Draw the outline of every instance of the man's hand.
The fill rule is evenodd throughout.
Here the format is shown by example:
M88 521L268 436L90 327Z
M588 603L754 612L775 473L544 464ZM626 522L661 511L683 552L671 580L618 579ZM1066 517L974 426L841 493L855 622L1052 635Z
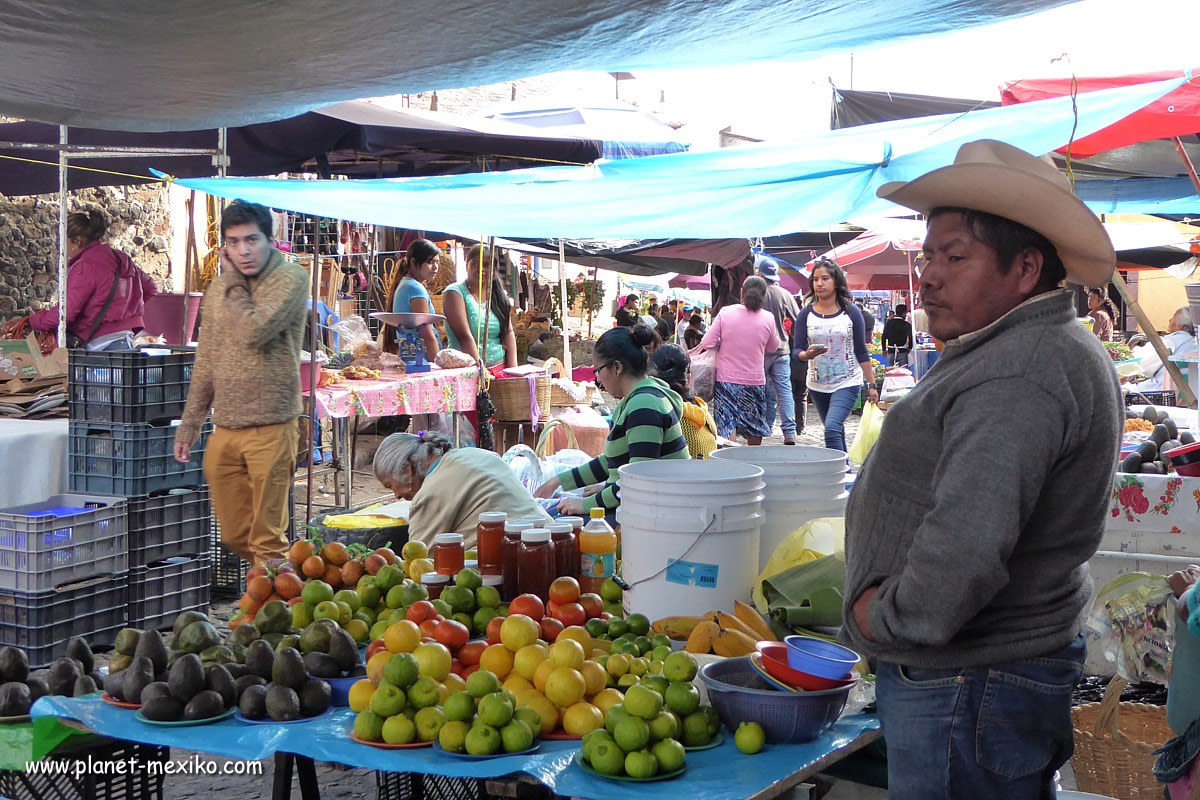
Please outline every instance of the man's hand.
M223 273L230 273L239 274L236 269L232 261L229 257L225 246L221 246L218 250L221 265Z
M190 464L190 455L191 443L176 440L174 444L174 456L176 461L183 464Z
M1168 582L1177 599L1180 597L1193 585L1200 579L1200 566L1194 565L1190 565L1187 569L1178 571L1171 574L1168 578Z
M869 614L871 602L879 591L878 586L873 586L864 591L854 603L853 612L856 624L863 636L870 641L875 641L869 622Z
M874 404L878 404L879 400L879 394L878 389L874 386L868 386L868 402Z

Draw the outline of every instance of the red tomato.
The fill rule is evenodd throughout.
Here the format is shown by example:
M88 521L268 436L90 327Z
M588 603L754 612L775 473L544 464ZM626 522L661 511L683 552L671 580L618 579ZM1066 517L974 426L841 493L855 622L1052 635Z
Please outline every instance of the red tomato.
M532 594L522 594L513 600L509 605L509 615L523 614L534 620L540 620L546 615L545 610L545 606L541 599Z
M583 607L588 619L599 618L603 611L604 604L602 599L598 594L592 593L585 593L580 595L577 602Z
M459 650L457 660L461 663L464 668L478 664L482 652L486 649L487 643L485 642L475 641L477 642L470 642Z
M555 618L566 626L583 626L587 619L586 614L582 605L578 603L567 603L558 608Z
M580 587L577 580L565 575L554 580L549 588L548 600L552 603L560 606L569 603L575 603L580 597Z
M540 621L540 625L543 639L549 643L553 643L565 628L564 624L559 620L552 617L545 617Z
M557 612L560 605L556 603L551 601L546 604L546 616L557 618Z
M475 664L463 670L461 677L465 679L471 677L469 676L479 669L479 665Z
M420 625L424 621L437 617L437 610L429 600L420 600L410 606L406 614L407 619Z
M453 620L443 620L436 623L434 630L434 638L454 653L467 644L470 638L470 631L460 622Z
M365 658L368 662L374 654L381 651L386 651L386 646L383 639L381 638L373 641L369 644L366 650Z
M500 628L505 618L501 617L495 617L488 624L486 632L487 642L490 644L501 644Z

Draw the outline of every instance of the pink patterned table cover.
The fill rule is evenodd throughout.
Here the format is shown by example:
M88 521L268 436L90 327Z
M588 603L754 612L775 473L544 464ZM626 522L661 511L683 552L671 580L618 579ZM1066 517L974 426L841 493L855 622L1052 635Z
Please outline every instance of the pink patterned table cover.
M384 416L474 411L478 392L478 371L473 367L455 369L433 370L427 373L408 374L401 377L375 381L349 380L344 383L320 388L314 393L318 418L361 416L378 417Z
M1200 479L1173 475L1133 474L1117 473L1111 493L1108 530L1156 532L1175 534L1200 534Z

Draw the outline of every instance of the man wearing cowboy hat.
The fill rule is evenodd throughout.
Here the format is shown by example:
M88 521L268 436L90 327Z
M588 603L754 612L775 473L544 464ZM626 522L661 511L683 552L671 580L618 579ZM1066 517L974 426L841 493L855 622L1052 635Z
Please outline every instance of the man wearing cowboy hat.
M1102 226L1052 165L998 141L963 144L953 164L906 183L886 183L877 194L927 216L920 293L932 336L946 343L940 360L909 395L891 407L879 438L857 480L846 510L845 642L876 661L878 707L888 748L890 798L1032 799L1052 797L1054 773L1072 755L1071 692L1082 672L1086 646L1080 632L1094 590L1086 565L1101 541L1124 412L1117 379L1101 343L1076 321L1072 294L1060 287L1063 279L1089 286L1105 286L1115 267L1115 252Z

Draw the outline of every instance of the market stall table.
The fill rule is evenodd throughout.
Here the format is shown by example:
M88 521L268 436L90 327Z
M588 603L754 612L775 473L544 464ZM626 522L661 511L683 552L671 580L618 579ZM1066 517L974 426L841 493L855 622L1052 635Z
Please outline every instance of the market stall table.
M304 396L314 398L317 419L333 419L335 423L335 448L340 444L342 461L345 465L345 490L348 503L351 495L351 467L350 438L345 429L343 421L352 417L378 417L400 415L457 413L475 410L478 391L478 370L474 366L455 369L433 369L429 372L408 374L379 380L348 380L343 383L320 387L314 392L303 392ZM455 416L454 438L457 442L458 424Z
M940 357L940 351L933 349L916 349L911 352L911 362L910 366L912 370L914 378L919 379L925 375L934 365Z
M41 420L15 419L0 419L0 475L4 476L0 483L0 509L39 502L51 496L66 492L68 484L68 419Z
M879 737L879 721L874 715L845 716L817 740L804 744L770 745L761 753L751 757L738 754L730 734L717 749L689 753L686 773L678 779L654 783L619 783L592 777L572 763L580 743L569 741L542 741L539 753L523 756L507 756L486 760L453 759L433 749L385 750L355 743L348 737L356 714L345 707L303 724L247 725L230 718L213 724L190 727L166 727L143 724L134 718L133 712L108 705L97 694L82 698L44 697L32 709L33 718L56 717L75 720L94 732L124 740L192 750L239 759L260 760L278 753L293 754L301 765L305 759L389 772L407 772L485 779L526 772L561 796L610 800L658 797L676 799L686 792L710 800L740 800L748 797L767 798L779 795Z

